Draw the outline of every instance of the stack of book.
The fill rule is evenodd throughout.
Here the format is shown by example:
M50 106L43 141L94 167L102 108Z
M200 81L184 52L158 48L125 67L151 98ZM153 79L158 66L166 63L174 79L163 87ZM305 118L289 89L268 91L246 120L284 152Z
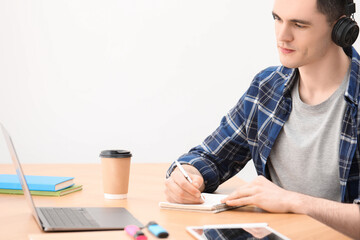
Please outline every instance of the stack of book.
M62 196L74 192L82 190L82 185L75 185L73 177L44 176L26 175L25 178L28 185L30 191L32 195L45 196ZM22 188L19 180L17 175L7 174L0 174L0 194L23 194Z

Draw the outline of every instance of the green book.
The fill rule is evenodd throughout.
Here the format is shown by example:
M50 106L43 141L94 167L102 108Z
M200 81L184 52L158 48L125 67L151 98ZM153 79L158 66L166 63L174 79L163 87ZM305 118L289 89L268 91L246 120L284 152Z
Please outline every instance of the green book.
M55 196L59 197L70 193L82 190L82 185L74 185L72 186L61 190L55 191L37 191L33 190L29 192L31 192L31 195L44 196ZM23 194L23 190L5 189L0 189L0 194Z

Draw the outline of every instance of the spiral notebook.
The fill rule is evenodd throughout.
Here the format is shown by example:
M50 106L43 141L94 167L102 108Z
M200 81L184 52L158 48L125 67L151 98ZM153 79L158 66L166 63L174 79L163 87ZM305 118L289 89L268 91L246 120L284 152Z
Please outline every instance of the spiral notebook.
M205 202L201 204L182 204L166 202L159 202L159 204L160 208L165 209L181 210L185 211L206 212L212 213L216 213L224 211L235 208L237 208L238 207L230 206L226 205L225 203L221 203L221 200L228 196L224 194L220 194L202 193L205 198Z

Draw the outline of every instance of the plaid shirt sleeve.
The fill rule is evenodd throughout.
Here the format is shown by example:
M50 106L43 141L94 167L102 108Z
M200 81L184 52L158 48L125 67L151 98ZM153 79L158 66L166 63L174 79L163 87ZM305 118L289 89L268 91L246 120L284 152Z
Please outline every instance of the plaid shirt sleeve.
M251 159L255 157L255 165L259 165L256 170L262 169L262 164L260 159L258 159L258 136L264 132L262 126L266 126L272 116L271 112L263 106L262 113L258 116L259 100L260 95L273 106L277 104L279 96L275 91L282 91L278 84L270 84L274 89L264 88L261 91L259 85L274 78L277 67L272 67L262 71L256 75L249 88L234 107L222 119L220 125L211 135L206 138L202 144L192 149L186 154L180 157L178 161L183 164L189 164L197 168L204 178L205 192L212 192L216 190L218 186L239 172L246 164ZM168 178L176 165L172 164L167 173ZM283 79L279 74L277 79ZM259 94L260 91L267 92ZM257 121L262 118L261 123Z
M256 75L249 88L234 107L222 119L220 125L211 135L206 138L202 144L192 149L186 154L180 157L178 161L183 164L189 164L197 168L204 178L205 192L212 192L216 190L218 186L239 172L246 164L250 159L254 160L255 166L259 174L264 174L264 161L261 157L266 158L264 153L260 158L259 148L264 152L269 153L270 149L269 143L273 138L273 132L269 133L270 122L275 121L277 131L280 131L280 127L283 122L282 116L278 110L284 108L278 107L287 80L293 75L294 71L290 69L285 69L281 67L270 67ZM168 178L176 165L172 164L167 173ZM279 116L274 115L279 114Z
M204 192L213 192L222 183L240 171L251 157L246 135L244 112L244 95L235 107L231 109L229 113L222 119L220 125L211 135L206 138L202 144L190 150L190 152L180 157L178 162L190 164L197 168L204 177L205 188ZM173 164L170 168L167 176L169 176L175 166Z

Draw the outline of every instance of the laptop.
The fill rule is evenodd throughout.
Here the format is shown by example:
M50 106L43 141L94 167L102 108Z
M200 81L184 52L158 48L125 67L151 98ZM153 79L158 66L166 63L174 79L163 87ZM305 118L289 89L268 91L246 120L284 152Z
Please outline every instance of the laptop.
M120 207L36 207L30 192L20 163L10 136L4 126L0 123L3 135L7 144L16 172L23 189L24 195L32 211L32 214L42 230L46 232L71 231L84 231L107 230L123 230L128 225L137 225L140 229L144 227L133 215L124 208Z

